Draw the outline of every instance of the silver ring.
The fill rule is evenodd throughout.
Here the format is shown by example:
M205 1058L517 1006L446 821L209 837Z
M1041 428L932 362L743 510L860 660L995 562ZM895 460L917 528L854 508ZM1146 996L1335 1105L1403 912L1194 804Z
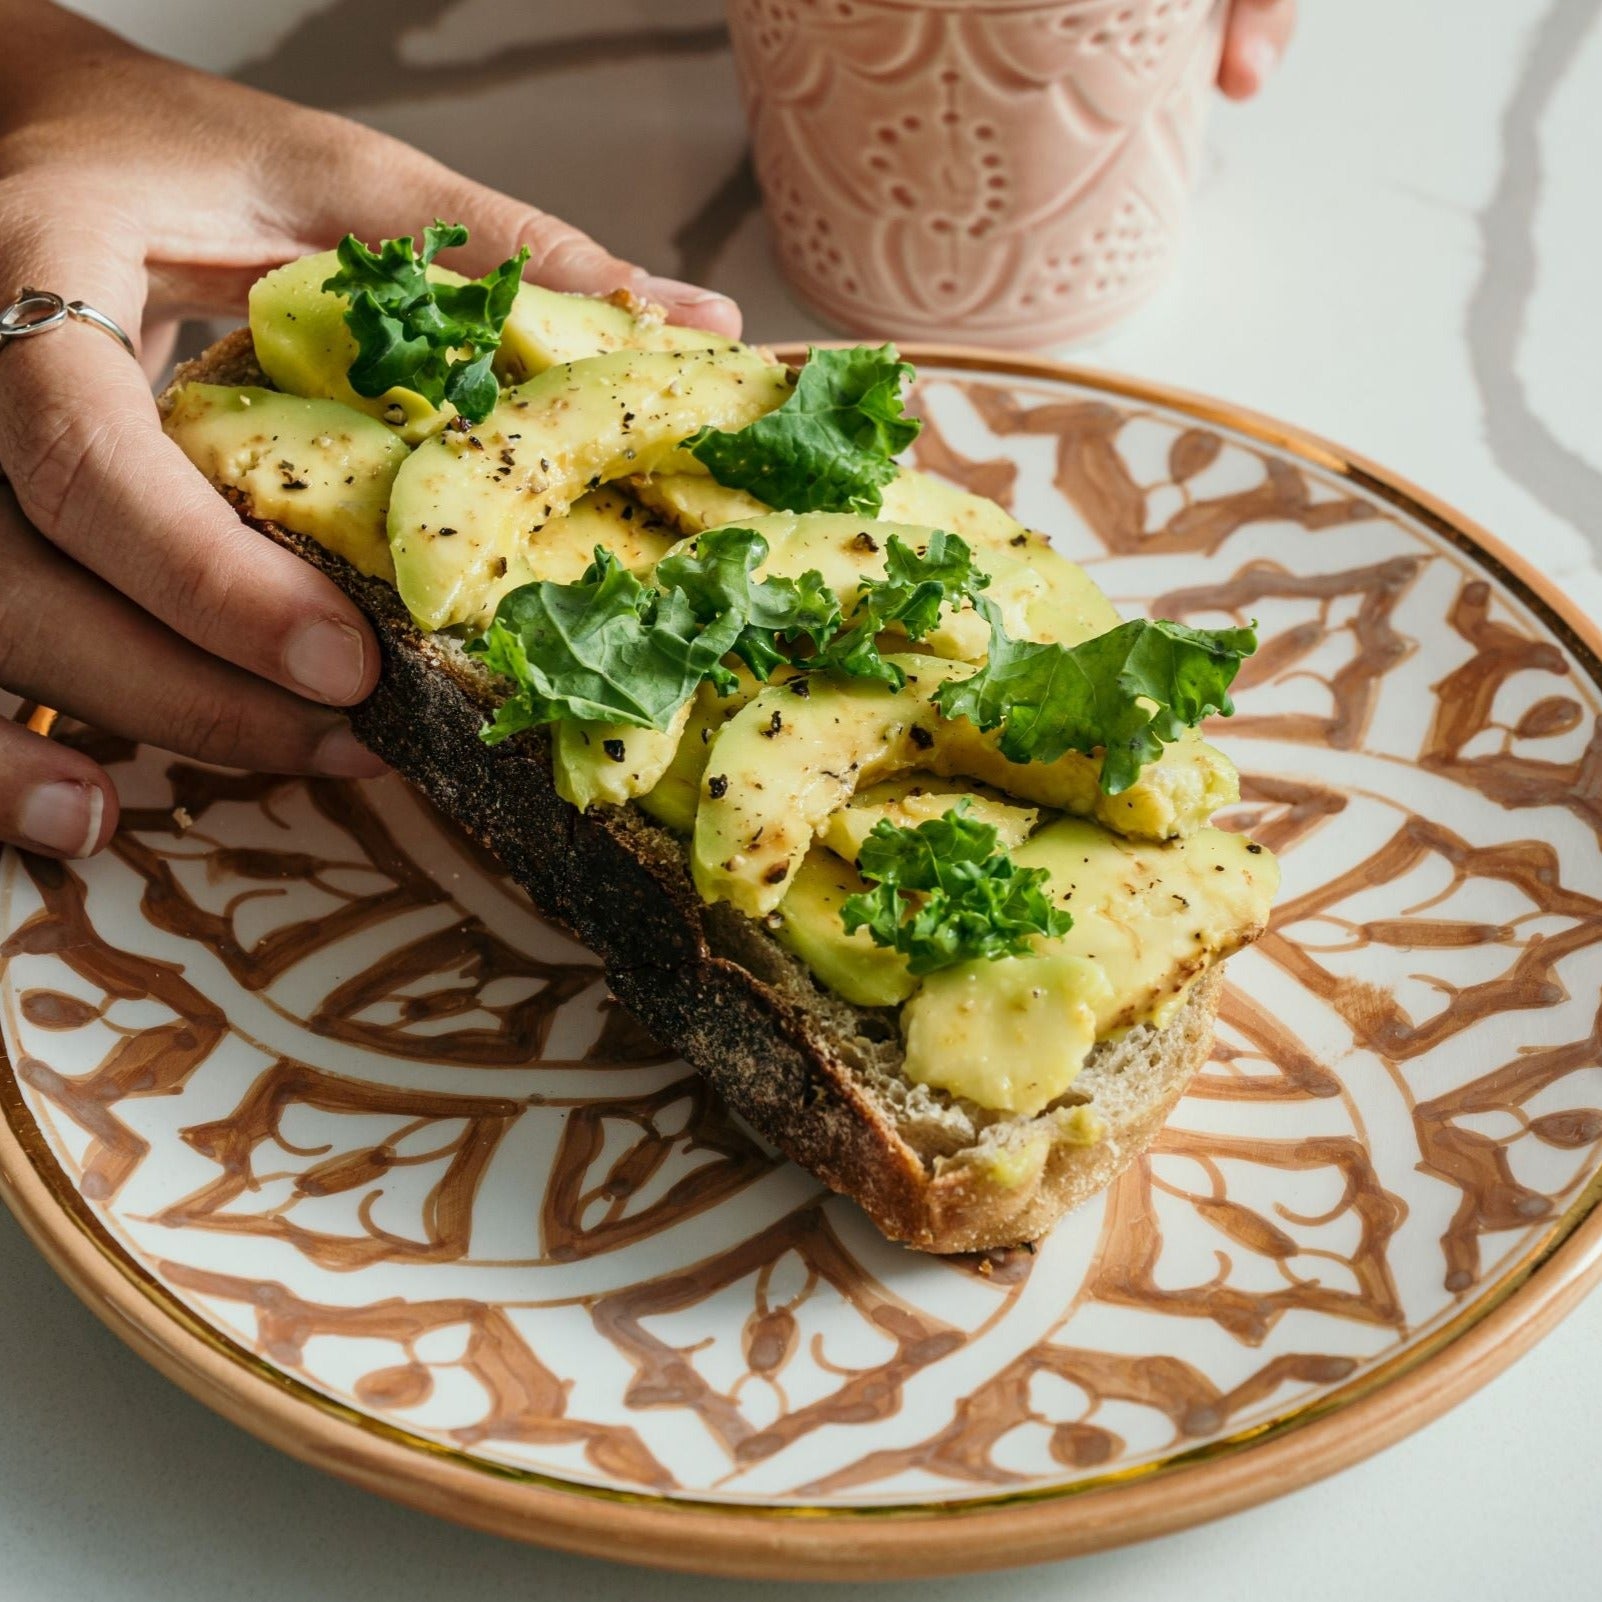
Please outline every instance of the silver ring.
M0 350L12 341L33 337L63 326L69 318L97 328L114 338L137 360L137 352L128 334L110 317L82 301L68 302L59 294L25 287L13 302L0 311Z

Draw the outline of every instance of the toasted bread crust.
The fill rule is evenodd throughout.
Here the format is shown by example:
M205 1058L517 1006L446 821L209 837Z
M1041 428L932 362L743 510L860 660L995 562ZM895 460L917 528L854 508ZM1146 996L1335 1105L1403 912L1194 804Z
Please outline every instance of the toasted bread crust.
M494 705L484 682L417 628L390 585L364 576L313 540L258 517L231 495L244 520L330 577L368 615L382 651L382 671L375 692L350 714L357 736L495 856L547 917L563 926L597 955L619 1000L709 1079L731 1108L787 1155L860 1204L888 1237L931 1252L951 1254L1037 1239L1062 1213L1101 1189L1148 1146L1209 1052L1220 987L1216 971L1204 976L1166 1028L1135 1030L1120 1043L1099 1047L1080 1079L1099 1110L1096 1084L1119 1076L1135 1093L1112 1095L1103 1138L1089 1146L1072 1140L1066 1121L1042 1122L1046 1145L1020 1178L977 1149L929 1158L911 1144L867 1071L895 1027L888 1014L853 1008L818 988L800 964L739 915L704 905L693 887L683 844L634 809L600 806L581 814L555 792L548 740L539 731L490 748L477 732ZM245 329L180 368L174 382L262 383Z

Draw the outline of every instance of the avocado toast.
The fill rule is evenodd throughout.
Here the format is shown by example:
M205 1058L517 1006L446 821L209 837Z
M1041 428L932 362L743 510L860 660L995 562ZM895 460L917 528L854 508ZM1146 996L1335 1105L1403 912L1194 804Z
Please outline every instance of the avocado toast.
M1147 1146L1210 1048L1222 959L1261 932L1278 878L1270 853L1207 822L1239 793L1232 766L1192 731L1226 694L1251 632L1123 622L1088 578L999 507L893 463L918 426L900 412L905 368L889 349L815 353L798 375L753 349L664 323L650 306L555 294L516 282L516 263L470 286L431 263L439 231L371 253L354 242L267 275L252 296L251 324L182 369L161 403L170 434L252 525L322 569L369 614L384 653L379 688L351 717L358 735L500 859L541 910L598 953L618 999L702 1072L759 1133L864 1208L890 1238L950 1253L1033 1240Z

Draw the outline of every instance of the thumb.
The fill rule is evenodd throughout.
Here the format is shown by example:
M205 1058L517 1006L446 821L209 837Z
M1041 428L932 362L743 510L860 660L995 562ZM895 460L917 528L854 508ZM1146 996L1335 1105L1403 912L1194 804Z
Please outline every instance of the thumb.
M721 294L674 279L656 276L612 254L584 232L533 206L468 179L408 147L375 140L373 181L330 186L346 190L343 194L325 194L324 205L336 232L352 231L367 239L419 233L424 224L436 217L468 226L470 242L451 255L451 265L473 276L484 274L526 245L531 253L523 275L533 282L561 291L602 295L623 289L662 305L673 322L737 338L743 323L738 305Z

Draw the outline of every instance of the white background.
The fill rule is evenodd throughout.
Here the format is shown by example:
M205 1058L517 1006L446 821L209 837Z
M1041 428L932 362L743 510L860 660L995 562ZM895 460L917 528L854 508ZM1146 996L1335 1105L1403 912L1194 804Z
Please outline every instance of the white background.
M1303 27L1284 70L1258 104L1218 110L1186 269L1162 300L1083 359L1224 396L1303 424L1383 461L1491 527L1602 616L1602 410L1596 376L1601 366L1602 0L1303 0ZM10 1219L0 1212L0 1599L142 1602L560 1598L567 1602L745 1598L756 1589L553 1556L404 1512L277 1455L191 1401L135 1358L58 1284ZM746 306L751 334L768 340L820 331L785 299L768 270L759 222L739 205L741 133L727 54L714 43L719 0L150 0L94 0L81 6L147 44L361 116L574 221L663 273L683 270L674 235L727 185L725 241L692 264ZM1134 1549L1012 1574L884 1587L877 1595L921 1601L1267 1597L1548 1602L1596 1595L1601 1581L1602 1297L1593 1297L1540 1348L1458 1411L1365 1466L1234 1519ZM607 44L645 26L665 31L662 53L628 62ZM772 1602L824 1594L805 1586L763 1585ZM341 25L334 48L304 30L329 15Z

